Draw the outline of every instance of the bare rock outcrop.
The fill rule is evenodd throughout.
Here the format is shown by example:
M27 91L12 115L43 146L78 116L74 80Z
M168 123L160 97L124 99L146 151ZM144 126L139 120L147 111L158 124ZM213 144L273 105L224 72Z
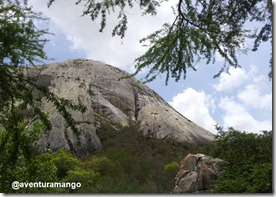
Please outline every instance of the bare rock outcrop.
M212 185L212 182L217 179L220 173L220 170L217 164L217 163L222 161L221 159L215 158L210 157L203 154L188 154L180 163L180 169L177 174L175 178L175 186L173 190L173 193L188 193L203 192L211 189Z
M53 128L49 133L40 140L40 148L42 151L48 148L55 150L62 148L67 148L78 155L90 153L101 147L101 143L96 133L97 128L104 120L108 120L115 125L127 126L131 123L137 124L140 131L146 136L156 138L169 138L192 145L199 145L208 143L214 140L214 135L186 118L176 111L157 94L139 81L132 77L119 80L121 78L129 75L129 74L117 68L96 61L81 59L76 59L57 63L49 64L43 67L37 82L46 86L58 96L74 101L76 103L81 103L87 107L87 111L83 114L79 112L72 112L73 116L78 124L81 131L80 140L78 141L75 135L62 117L52 105L46 101L41 102L41 107L48 112Z

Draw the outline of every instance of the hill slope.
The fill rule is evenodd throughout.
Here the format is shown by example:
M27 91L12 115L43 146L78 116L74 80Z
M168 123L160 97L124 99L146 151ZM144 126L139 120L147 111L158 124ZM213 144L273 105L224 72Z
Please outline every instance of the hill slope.
M53 106L45 101L41 102L41 107L47 111L53 127L51 131L40 140L40 150L43 151L49 148L55 151L61 148L66 148L77 155L88 154L101 147L101 142L96 133L97 128L103 123L107 123L117 127L129 126L131 124L137 125L139 130L144 136L163 139L170 138L180 142L184 142L188 145L200 145L208 143L214 139L213 134L189 120L176 111L157 94L139 81L132 77L118 80L125 76L130 76L126 72L122 71L117 68L96 61L81 59L77 59L45 65L38 78L39 83L48 87L52 91L59 96L73 101L76 103L81 103L87 107L87 111L83 114L79 112L72 112L77 124L81 131L79 143L77 138L65 121Z

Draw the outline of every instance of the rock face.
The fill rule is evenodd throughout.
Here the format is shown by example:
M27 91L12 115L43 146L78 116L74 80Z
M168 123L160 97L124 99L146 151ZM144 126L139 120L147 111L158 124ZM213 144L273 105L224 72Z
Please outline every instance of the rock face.
M37 82L46 86L58 96L74 101L76 103L81 103L87 107L87 111L83 114L79 112L72 112L73 116L78 124L81 131L80 141L75 135L62 117L52 105L46 101L41 103L41 107L47 111L53 127L49 134L48 134L40 140L40 149L42 151L48 148L55 150L62 148L67 148L78 155L90 153L101 147L101 142L96 134L96 130L100 123L107 121L114 125L128 126L131 123L137 124L140 131L146 136L156 138L171 138L180 142L186 142L187 144L198 145L208 143L214 139L213 134L202 128L191 121L184 117L176 111L158 95L155 92L132 77L119 80L121 78L130 75L116 68L96 61L81 59L76 59L63 62L46 65L41 72Z
M188 154L180 163L180 169L175 178L175 186L173 190L174 193L185 193L202 192L211 189L212 184L212 180L213 181L217 179L220 172L217 163L218 162L223 161L221 160L216 158L212 158L203 154Z

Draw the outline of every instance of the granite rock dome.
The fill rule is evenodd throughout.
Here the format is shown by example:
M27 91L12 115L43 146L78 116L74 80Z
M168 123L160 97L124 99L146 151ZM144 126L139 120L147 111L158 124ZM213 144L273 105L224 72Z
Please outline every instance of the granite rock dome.
M179 142L184 142L190 145L200 145L208 143L214 140L214 135L183 116L175 110L156 93L141 82L132 77L121 79L123 77L129 76L129 74L119 69L103 63L91 60L81 59L75 59L62 62L49 64L44 66L38 78L38 83L48 87L53 92L60 97L71 100L76 103L81 103L87 107L86 113L76 112L72 112L73 117L76 121L81 133L79 137L79 141L66 122L53 106L52 104L45 101L41 102L41 108L48 112L50 120L52 124L52 130L39 141L41 152L49 148L55 151L61 148L66 148L78 155L88 154L101 147L101 142L96 133L97 128L104 122L109 121L114 127L121 126L127 126L130 124L136 124L143 135L148 137L165 139L170 138Z

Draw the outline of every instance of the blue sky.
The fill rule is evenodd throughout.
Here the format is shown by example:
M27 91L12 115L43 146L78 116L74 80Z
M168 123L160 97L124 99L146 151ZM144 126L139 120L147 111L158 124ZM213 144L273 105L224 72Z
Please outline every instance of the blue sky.
M262 44L257 52L253 52L249 51L247 55L241 54L239 57L239 61L243 68L230 69L230 75L225 73L219 78L213 79L213 76L218 73L223 63L218 56L218 61L214 64L206 65L205 62L201 62L196 65L198 70L188 72L187 78L176 83L173 79L170 79L168 86L165 86L165 77L161 76L151 83L147 85L154 90L176 109L186 117L203 127L216 134L214 125L217 123L226 128L231 126L237 129L257 133L261 130L272 130L272 82L268 80L269 65L269 61L271 50L270 43ZM174 19L170 6L176 1L165 2L163 6L158 10L157 16L141 16L139 9L135 8L128 11L129 23L125 38L122 40L119 38L111 36L111 32L116 22L116 15L109 16L107 20L108 24L103 33L99 33L100 21L92 22L89 17L81 17L83 6L75 6L74 1L57 0L51 8L47 8L47 4L48 0L30 0L29 3L34 6L34 10L42 12L45 16L50 18L47 24L37 24L40 26L47 27L56 36L49 36L50 40L46 46L46 51L49 57L55 58L55 61L63 61L67 59L78 58L87 58L103 62L117 67L129 72L133 72L134 60L145 52L146 48L142 47L138 40L160 28L164 22L172 22ZM252 43L249 42L245 45L252 47ZM145 72L137 76L139 80Z

